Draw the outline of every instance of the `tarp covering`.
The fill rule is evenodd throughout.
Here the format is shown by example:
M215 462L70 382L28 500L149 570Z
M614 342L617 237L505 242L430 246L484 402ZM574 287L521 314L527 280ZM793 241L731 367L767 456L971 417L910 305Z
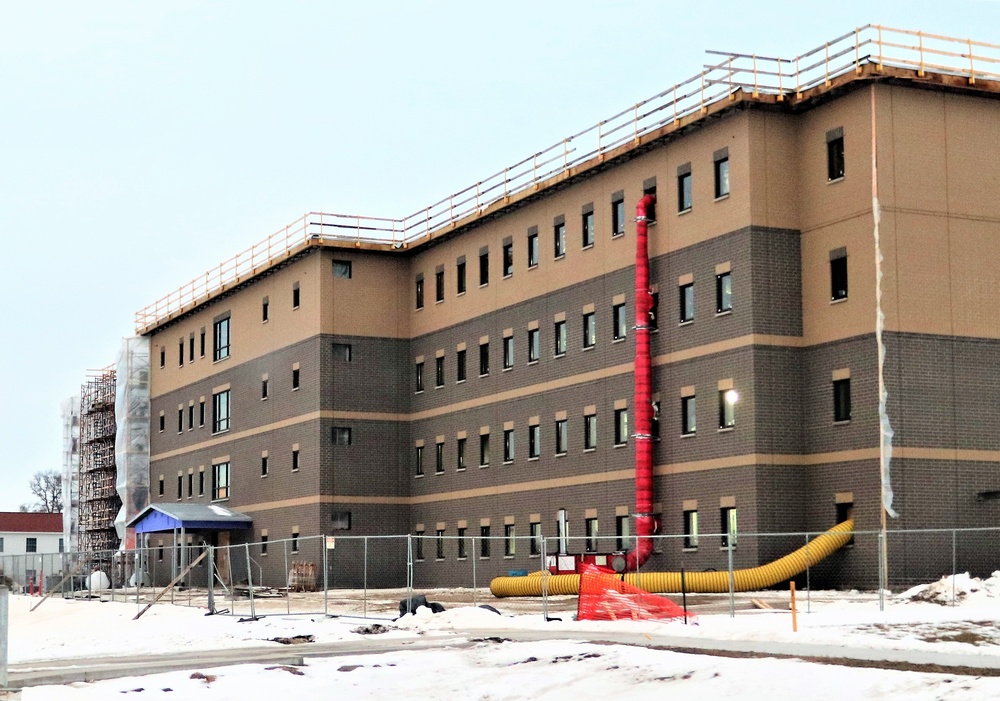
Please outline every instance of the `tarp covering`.
M592 565L586 564L581 567L577 620L685 620L685 610L667 598L648 593L637 587L626 583L615 573ZM690 622L694 617L688 614L686 618Z
M123 504L115 520L115 526L123 548L129 549L136 545L126 538L126 524L149 504L150 368L149 338L144 337L124 338L117 362L115 414L117 426L115 453L117 471L116 487Z

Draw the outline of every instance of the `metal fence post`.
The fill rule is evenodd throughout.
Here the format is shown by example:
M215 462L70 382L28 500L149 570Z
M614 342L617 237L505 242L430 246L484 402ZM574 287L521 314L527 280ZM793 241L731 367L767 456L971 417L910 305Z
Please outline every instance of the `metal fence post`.
M284 572L286 595L286 610L290 615L290 610L291 588L289 580L288 553L288 540L282 540L284 557Z
M727 557L730 609L730 617L735 618L735 589L734 574L733 551L732 544L733 534L732 529L729 529L729 534L727 538Z
M410 602L412 598L413 582L413 574L414 566L413 559L412 534L407 534L407 573L406 578L407 600L407 612L411 612Z
M805 549L807 568L806 566L807 589L806 593L807 595L807 613L811 613L811 580L810 576L811 572L811 558L809 552L809 535L807 531L805 535Z
M547 545L545 536L541 535L541 542L540 557L542 584L542 604L543 620L548 621L548 592L547 557Z
M214 598L214 566L214 547L207 544L207 549L208 553L207 558L207 604L210 613L214 614L216 612Z
M321 544L323 548L323 581L324 593L323 597L324 607L324 616L328 616L328 552L329 550L326 536L322 536Z
M878 560L879 602L879 610L884 612L884 606L885 574L883 566L883 559L879 555ZM880 531L878 534L878 552L883 553L883 540L884 534Z
M364 553L363 584L363 617L367 619L368 577L367 579L368 571L368 547L369 537L365 536L363 541Z
M251 560L249 550L249 543L244 543L247 569L248 589L250 608L250 614L252 619L256 619L254 598Z
M7 689L8 685L8 631L9 617L8 612L9 598L7 586L0 584L0 690Z
M957 566L956 562L957 554L957 533L955 529L952 529L952 578L951 576L952 584L952 606L956 606L955 577Z

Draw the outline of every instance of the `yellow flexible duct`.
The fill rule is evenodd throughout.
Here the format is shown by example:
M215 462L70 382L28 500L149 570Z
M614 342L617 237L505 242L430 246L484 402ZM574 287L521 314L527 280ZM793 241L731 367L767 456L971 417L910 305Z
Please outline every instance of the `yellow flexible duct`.
M848 519L793 552L768 564L748 569L733 570L734 591L751 591L766 588L790 579L828 556L849 542L853 531L853 519ZM546 570L519 577L497 577L491 581L490 590L497 597L524 596L541 596L543 580ZM681 593L681 572L651 572L638 574L633 572L625 575L625 582L651 593ZM729 571L713 571L709 572L685 572L685 590L694 593L723 593L729 591ZM549 595L574 595L579 593L580 575L547 575L547 590Z

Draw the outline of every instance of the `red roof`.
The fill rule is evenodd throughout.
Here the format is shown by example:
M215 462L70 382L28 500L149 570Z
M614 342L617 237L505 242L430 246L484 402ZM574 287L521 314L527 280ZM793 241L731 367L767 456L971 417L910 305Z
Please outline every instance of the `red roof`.
M56 533L63 533L62 513L55 513L0 512L0 532Z

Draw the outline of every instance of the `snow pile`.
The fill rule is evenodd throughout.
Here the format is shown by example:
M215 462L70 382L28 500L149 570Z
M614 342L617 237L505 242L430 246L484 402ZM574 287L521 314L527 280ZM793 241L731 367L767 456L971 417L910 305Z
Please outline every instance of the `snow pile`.
M943 605L961 604L987 605L1000 598L1000 571L996 571L986 580L970 576L969 572L946 576L935 582L916 586L898 595L896 599L906 602L925 602Z
M508 625L510 621L504 619L493 610L482 607L464 607L449 609L435 615L429 607L419 606L414 613L405 615L397 619L394 623L397 628L418 632L423 632L431 630L462 630L487 628Z

